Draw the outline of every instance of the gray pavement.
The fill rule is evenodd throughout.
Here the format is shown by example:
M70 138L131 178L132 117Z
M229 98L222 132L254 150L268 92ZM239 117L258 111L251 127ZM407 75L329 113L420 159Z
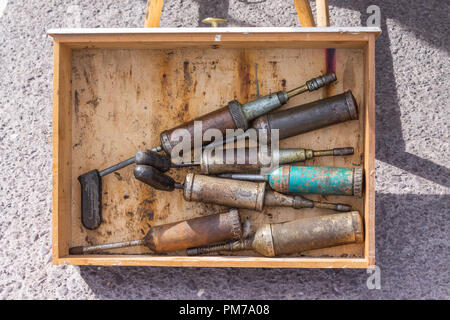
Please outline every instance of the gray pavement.
M49 28L72 27L142 27L144 22L145 1L122 0L72 1L26 1L0 0L0 259L0 299L161 299L165 298L212 299L312 299L449 298L449 165L449 66L450 2L438 0L417 1L395 0L330 0L332 26L366 26L368 5L377 4L381 9L381 25L383 33L377 40L376 113L377 147L376 160L376 259L381 271L381 290L369 290L366 285L367 270L326 270L161 268L52 266L51 261L51 224L52 40L45 34ZM292 1L236 0L211 1L201 0L166 0L160 26L175 27L198 27L202 18L215 15L228 18L231 26L299 26Z

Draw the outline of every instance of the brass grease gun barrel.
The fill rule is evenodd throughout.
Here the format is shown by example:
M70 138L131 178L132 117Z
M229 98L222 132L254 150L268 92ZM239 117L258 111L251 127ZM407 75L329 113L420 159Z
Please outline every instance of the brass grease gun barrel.
M242 236L242 230L239 213L237 209L232 209L228 212L199 217L182 221L151 227L143 239L123 242L82 247L82 246L70 248L70 254L82 254L125 247L136 246L147 246L152 252L161 253L175 251L185 249L194 246L201 246L213 243L226 241L234 239L240 239Z
M227 149L222 149L219 151L223 154L217 156L216 153L204 151L200 163L200 173L205 174L218 174L244 172L248 173L257 171L263 168L268 168L276 162L280 165L305 161L314 157L331 156L339 156L354 155L354 150L352 147L338 148L327 150L316 150L300 148L291 148L279 149L276 155L268 155L263 153L259 148L235 148L231 157L227 155Z
M350 206L343 204L336 204L313 201L298 195L286 195L270 190L266 190L266 183L262 182L240 181L196 174L188 173L185 179L184 184L179 186L183 191L183 196L186 201L191 201L211 203L232 207L262 211L265 206L284 207L291 207L296 209L316 207L345 212L351 210Z
M320 202L310 200L299 195L286 195L266 189L266 182L241 181L210 176L188 173L183 184L176 182L170 177L150 166L142 165L135 166L134 175L136 179L157 189L165 191L171 191L175 189L183 189L183 196L186 201L192 201L216 204L231 207L249 209L258 211L262 211L264 206L269 206L292 207L296 209L317 207L344 212L351 211L351 206L343 204L336 204Z
M258 228L253 237L247 239L212 245L187 249L187 255L193 255L208 254L223 251L230 251L253 250L264 256L271 257L299 253L310 250L318 249L340 245L354 243L361 243L364 239L363 223L359 212L355 211L352 212L316 217L300 219L288 222L279 223L265 224Z

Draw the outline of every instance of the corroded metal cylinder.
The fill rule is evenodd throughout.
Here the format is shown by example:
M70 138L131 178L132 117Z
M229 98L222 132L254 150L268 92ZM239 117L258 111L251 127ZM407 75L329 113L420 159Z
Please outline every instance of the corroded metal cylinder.
M270 166L271 159L270 155L265 157L268 158L268 164L260 160L264 159L260 155L258 148L234 148L236 149L231 149L233 153L228 157L226 149L217 150L222 153L218 155L214 152L204 151L200 163L200 172L203 174L213 174L236 172L256 172L263 167Z
M252 128L270 130L275 129L279 129L279 139L282 139L294 136L331 125L350 120L358 119L357 104L350 90L345 93L312 102L307 104L301 105L281 111L264 115L254 120L252 124ZM268 137L271 137L269 132Z
M103 244L99 245L74 247L70 248L70 254L82 254L96 252L102 250L108 250L133 246L146 246L155 253L161 253L175 251L197 246L204 246L214 243L232 240L241 239L242 235L242 228L239 213L237 209L231 209L229 212L200 217L152 227L143 239L115 243Z
M364 238L363 223L359 212L353 210L353 212L317 217L296 220L283 223L276 223L262 226L260 234L256 233L253 243L255 250L264 255L271 256L276 256L295 253L345 244L362 242ZM270 245L270 235L272 240Z
M265 224L258 228L253 237L220 244L213 244L202 247L196 247L187 249L187 255L192 255L207 254L222 251L230 251L253 250L264 256L271 257L299 253L306 251L346 244L363 242L364 238L364 234L363 221L358 211L352 212L301 219L288 222L279 223Z
M234 119L230 108L227 106L211 112L196 119L182 124L176 127L169 130L163 131L160 135L161 145L165 152L170 155L172 150L174 146L180 142L176 132L179 129L183 129L190 133L191 140L191 146L194 147L194 121L202 121L202 129L201 131L202 137L206 130L213 128L220 130L224 134L227 129L234 129L238 128L238 127ZM234 112L239 116L240 115L238 112Z
M194 121L201 121L202 127L201 134L203 135L209 129L218 129L222 134L226 134L226 129L241 129L245 130L249 127L249 122L257 117L277 108L286 103L288 99L286 92L281 91L276 93L270 94L259 99L242 104L235 100L229 102L227 106L215 111L211 112L196 119L188 122L169 130L163 131L160 136L162 148L169 154L170 154L174 146L179 143L179 136L175 133L179 129L183 129L190 133L191 141L191 147L194 147ZM207 144L211 142L202 140L203 144Z
M199 175L190 173L185 177L184 188L184 200L212 203L231 207L249 209L262 211L264 206L283 207L291 207L297 209L317 207L327 209L344 212L352 210L350 206L343 204L330 203L314 201L310 200L298 195L287 195L269 190L265 190L265 182L259 182L241 181L229 179L223 179L211 176Z
M224 213L199 217L183 221L152 227L144 238L145 244L153 251L158 253L175 251L185 249L194 246L205 245L213 243L226 241L232 239L239 239L242 235L242 230L238 210L234 209Z
M323 167L309 166L289 166L285 165L278 168L273 171L267 177L267 181L274 190L283 193L313 194L334 195L344 195L361 197L362 193L363 172L360 167L352 168Z
M265 189L265 182L259 182L242 181L227 179L223 179L215 177L190 173L186 175L184 183L184 189L183 196L186 201L196 201L217 204L232 207L236 207L261 211L263 209Z
M263 151L257 147L247 148L238 148L214 150L203 152L200 164L200 173L205 174L218 174L244 172L248 173L252 172L256 172L264 168L269 168L275 164L279 165L298 162L302 162L315 157L330 156L344 156L354 154L354 149L350 147L340 148L336 148L328 150L321 150L317 151L309 149L299 148L292 148L278 149L277 152L272 154L270 149ZM218 155L216 151L220 152Z
M185 129L191 134L191 149L194 145L194 121L202 121L202 138L205 131L209 129L217 129L224 133L228 129L234 129L239 128L245 130L249 127L249 122L285 104L291 98L304 92L316 90L332 82L336 81L336 76L333 72L325 75L319 76L308 81L303 85L290 91L281 91L266 95L258 99L242 104L235 100L229 102L227 106L202 116L196 119L161 133L160 137L161 141L161 145L167 154L171 154L173 147L180 142L175 132L178 129ZM203 144L208 144L208 141L204 141Z

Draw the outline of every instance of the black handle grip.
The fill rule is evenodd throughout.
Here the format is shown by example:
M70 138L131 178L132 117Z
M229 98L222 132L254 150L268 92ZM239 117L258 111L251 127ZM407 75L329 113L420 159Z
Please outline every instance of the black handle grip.
M161 154L150 150L140 150L136 153L135 160L135 161L137 165L144 165L151 166L157 169L162 172L164 172L168 171L171 167L171 158L166 155Z
M170 191L174 190L175 186L175 181L170 177L164 174L156 168L146 165L137 165L134 170L134 175L136 179L151 186L153 188L165 191Z
M94 229L98 228L101 222L101 197L102 191L101 178L98 170L93 170L78 177L78 179L81 185L81 221L84 227L88 229Z

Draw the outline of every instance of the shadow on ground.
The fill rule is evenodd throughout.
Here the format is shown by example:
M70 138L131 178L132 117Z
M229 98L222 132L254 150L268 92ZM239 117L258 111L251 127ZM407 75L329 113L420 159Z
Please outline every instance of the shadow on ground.
M381 269L381 290L368 290L366 286L368 275L365 269L332 270L324 269L254 269L192 268L132 267L81 267L80 272L82 277L100 299L238 299L321 299L403 298L434 298L446 296L447 288L446 278L448 262L446 243L449 228L441 222L447 220L449 196L376 194L377 208L376 240L377 244L377 264ZM198 297L203 288L204 294Z

